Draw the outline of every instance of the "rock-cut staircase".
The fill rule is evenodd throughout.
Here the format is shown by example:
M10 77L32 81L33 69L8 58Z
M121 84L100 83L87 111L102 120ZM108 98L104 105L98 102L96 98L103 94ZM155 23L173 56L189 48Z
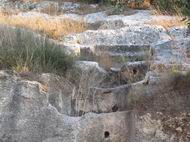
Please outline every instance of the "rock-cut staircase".
M107 27L102 26L96 30L88 30L82 33L68 36L64 38L64 42L59 44L63 45L66 50L78 56L78 61L76 61L75 70L71 71L70 75L73 80L74 84L62 77L50 74L43 74L36 76L37 81L30 81L23 78L12 72L4 71L0 71L0 142L159 142L163 141L168 142L178 142L177 136L166 132L159 117L155 119L151 116L161 116L162 114L156 112L161 110L157 106L162 106L162 102L157 103L149 99L147 103L154 104L148 108L138 108L144 111L141 113L136 110L131 110L131 104L135 105L141 95L150 96L154 96L156 91L160 90L162 94L166 95L164 91L167 89L167 84L161 91L158 86L162 85L160 79L164 72L169 72L173 68L182 70L184 73L190 69L189 55L190 47L190 38L186 35L187 27L177 27L166 29L159 25L146 24L154 19L175 18L168 16L157 16L151 15L150 11L146 11L142 10L133 15L115 15L109 16L104 13L90 14L84 16L89 24L101 23ZM181 112L181 108L186 108L182 111L189 109L188 103L190 99L188 95L184 98L182 94L179 98L172 97L177 105L173 110L177 112ZM122 24L114 28L113 25L119 20ZM169 102L164 109L173 104L173 100ZM181 140L179 141L188 142L188 139ZM166 98L161 97L165 103ZM176 131L182 131L178 127ZM73 17L77 17L77 15L72 15ZM153 110L150 112L146 111Z

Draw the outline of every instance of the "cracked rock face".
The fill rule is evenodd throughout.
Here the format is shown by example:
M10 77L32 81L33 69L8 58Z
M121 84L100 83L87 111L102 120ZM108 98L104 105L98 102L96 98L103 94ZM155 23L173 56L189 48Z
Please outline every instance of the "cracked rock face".
M47 93L43 89L42 85L36 82L27 81L21 80L12 76L1 75L0 84L0 91L1 89L0 98L0 139L1 141L18 142L30 142L37 141L35 142L50 141L74 141L74 134L70 133L73 131L71 124L79 119L68 118L68 116L61 115L57 110L57 109L49 104L48 99Z
M35 82L21 80L12 76L7 76L3 74L0 80L0 91L1 89L0 98L0 141L19 142L34 142L32 141L41 142L59 142L63 141L68 142L76 141L83 142L103 140L108 139L113 140L121 139L121 141L125 141L126 134L130 131L125 125L132 125L128 123L128 112L124 112L116 114L103 114L105 115L89 114L84 116L80 118L78 117L70 117L62 114L58 112L56 108L51 105L48 101L47 93L43 91L43 87L39 83Z
M74 141L83 142L93 141L95 142L100 140L105 141L109 140L114 141L121 140L119 141L124 142L130 139L134 139L132 136L135 131L133 128L133 123L129 122L133 120L133 114L126 112L122 112L99 115L95 114L89 114L82 117L70 117L62 114L58 112L56 108L49 104L48 100L47 93L43 91L43 87L39 83L35 82L26 81L18 79L12 76L1 76L0 83L0 91L1 89L0 98L0 141L19 142L34 142L32 141L41 142L62 142L60 141L70 142Z
M41 142L75 142L73 141L82 142L86 142L90 141L94 142L101 141L110 141L117 142L118 140L122 142L132 141L137 142L146 142L150 141L155 142L165 141L170 142L175 142L173 137L164 131L164 124L168 125L166 120L162 126L162 120L152 117L153 113L140 115L134 111L126 111L128 106L121 106L123 105L127 105L128 99L128 95L130 89L135 87L135 86L125 86L112 89L100 89L95 98L98 102L101 98L101 102L95 103L104 111L110 113L99 113L101 114L89 113L79 117L72 117L67 114L66 116L64 111L59 111L58 107L53 103L51 102L51 98L47 99L51 95L51 91L49 92L45 89L43 85L35 81L29 81L23 80L18 76L13 73L2 71L0 73L0 140L2 141L17 142L34 142L32 141ZM43 79L47 82L47 76L43 75ZM105 94L104 99L102 95L98 95L99 93ZM89 111L96 111L96 106L93 110L86 110ZM107 109L106 111L102 108L110 108L111 110ZM182 129L176 128L178 132ZM63 92L62 96L67 95ZM185 119L189 116L184 115ZM86 108L92 108L90 105ZM136 87L140 87L137 83ZM97 109L97 112L101 111Z

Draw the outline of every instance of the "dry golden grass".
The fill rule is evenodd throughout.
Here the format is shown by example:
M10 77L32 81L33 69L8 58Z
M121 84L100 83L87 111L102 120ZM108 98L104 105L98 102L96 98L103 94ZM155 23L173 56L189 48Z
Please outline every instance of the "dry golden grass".
M153 15L159 15L157 16L164 15L172 15L179 16L179 17L184 15L182 14L180 9L177 7L175 7L173 13L169 12L170 11L165 11L161 10L158 6L152 5L151 4L150 9Z
M10 15L9 13L5 13L4 12L0 13L0 24L4 24L13 26L20 27L28 28L32 30L40 32L46 34L48 37L59 40L65 36L69 34L82 32L86 29L86 25L85 24L82 20L80 21L76 21L69 19L63 18L65 19L52 18L54 17L50 18L46 19L46 18L41 16L29 17L25 17L14 15Z
M103 51L101 55L100 56L99 61L98 61L100 66L107 70L110 70L113 64L113 63L109 54Z
M166 29L177 26L185 26L185 23L183 22L181 17L174 17L176 18L168 19L163 19L153 20L149 22L145 23L147 24L154 25L159 25L165 28Z
M151 9L152 14L157 16L164 15L176 16L171 19L166 19L168 18L163 19L153 20L150 22L148 23L151 24L156 25L160 25L167 29L168 28L169 28L177 26L184 26L186 25L184 21L182 20L183 18L183 14L182 14L180 9L177 6L173 9L175 9L175 12L173 13L168 13L170 12L160 10L159 7L152 6L150 9Z

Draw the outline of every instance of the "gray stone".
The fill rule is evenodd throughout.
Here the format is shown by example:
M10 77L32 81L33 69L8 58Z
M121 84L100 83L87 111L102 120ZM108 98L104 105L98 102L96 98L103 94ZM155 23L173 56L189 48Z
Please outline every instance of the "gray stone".
M153 62L151 66L152 69L156 69L157 71L170 70L173 68L183 70L189 70L190 66L189 62L188 53L189 44L190 44L189 38L182 38L184 39L178 38L180 39L176 39L160 44L154 45L154 51Z
M148 65L149 67L148 63L140 61L141 62L136 62L128 63L122 67L120 73L121 77L121 81L128 83L137 82L143 80L149 68Z
M74 10L80 8L80 4L71 2L64 2L63 6L60 7L64 10Z
M96 13L88 14L84 16L84 21L85 19L86 23L96 23L96 22L105 20L106 16L107 17L106 13L102 12L100 12Z
M73 84L65 78L63 77L58 76L51 74L42 74L38 79L39 81L45 85L48 96L48 100L50 104L56 108L58 112L67 115L72 115L73 111L72 106L73 105L72 102L73 93L75 92L75 88L74 84Z
M125 26L122 20L117 20L113 21L107 21L103 22L101 26L100 25L99 29L117 29L121 28Z
M106 72L103 68L101 68L97 62L89 61L77 61L76 63L76 67L79 68L84 71L93 70L93 69L97 70L97 72L107 73Z
M39 10L47 9L47 10L51 8L53 8L58 11L59 7L59 6L58 2L50 1L42 1L37 3L36 2L35 9L41 11Z
M162 39L161 33L164 32L163 29L162 29L155 27L143 25L144 26L139 26L127 27L115 30L105 30L91 31L87 31L83 33L77 35L72 38L76 40L81 44L88 45L120 45L124 44L129 45L149 45L157 41ZM75 44L76 42L77 41L67 40L67 42ZM66 39L70 38L70 40L72 36L70 37L66 37Z
M179 26L181 27L173 27L169 29L169 33L172 37L177 39L182 38L184 38L188 36L188 28L184 26Z

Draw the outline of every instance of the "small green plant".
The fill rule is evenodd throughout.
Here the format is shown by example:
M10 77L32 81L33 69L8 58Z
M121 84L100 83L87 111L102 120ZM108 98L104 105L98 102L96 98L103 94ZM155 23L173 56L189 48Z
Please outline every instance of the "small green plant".
M120 14L120 13L124 12L125 8L125 5L123 3L117 2L115 6L116 13Z
M64 50L58 46L54 44L49 42L46 38L41 38L28 31L26 31L19 29L8 29L8 27L6 31L6 29L0 29L1 34L0 36L2 36L0 40L0 68L3 69L10 69L15 70L19 72L47 72L60 73L60 74L64 73L67 69L71 67L73 62L73 58L67 55L66 54Z

